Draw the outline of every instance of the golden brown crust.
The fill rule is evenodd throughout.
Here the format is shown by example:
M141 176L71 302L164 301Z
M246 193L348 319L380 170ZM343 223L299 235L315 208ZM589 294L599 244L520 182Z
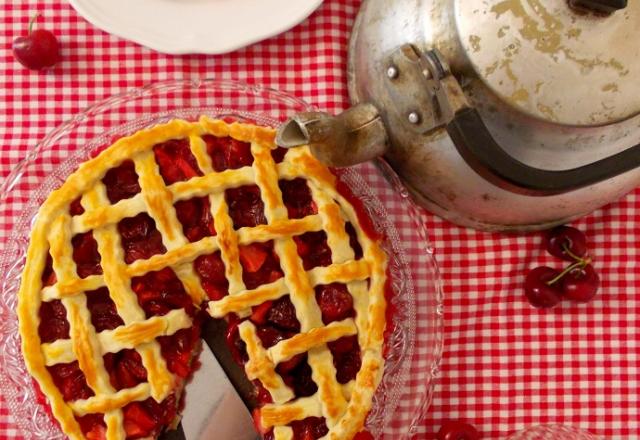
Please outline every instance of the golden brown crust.
M180 382L168 370L156 339L193 325L184 310L175 310L163 316L147 319L130 287L131 278L171 266L196 304L206 297L192 264L198 256L220 251L229 283L229 296L209 303L210 314L220 317L233 313L246 317L254 306L289 295L301 326L301 333L266 350L249 320L238 327L250 358L245 367L249 378L261 381L275 402L262 408L260 421L266 428L274 427L275 440L290 440L294 433L286 424L312 416L326 418L330 439L350 439L361 430L384 367L382 348L385 325L385 289L387 256L378 243L363 232L354 209L335 189L336 177L310 154L308 147L288 151L283 162L276 165L271 155L275 137L275 130L251 125L201 118L197 123L177 120L140 131L116 142L97 157L80 166L43 204L33 230L19 297L18 311L24 356L29 370L39 383L65 433L74 440L84 438L74 415L104 412L108 439L124 439L121 408L130 402L152 397L161 402ZM154 220L168 252L126 265L116 223L146 211ZM251 291L244 286L238 246L272 240L285 277ZM151 148L156 144L185 137L203 175L167 186L161 177ZM268 225L234 230L224 195L226 189L257 183L260 188ZM176 201L208 196L217 235L190 244L185 238L173 207ZM149 382L117 392L112 388L101 360L104 353L113 353L126 348L139 351ZM251 144L254 166L214 172L203 135L228 136ZM334 282L345 283L354 300L355 318L324 325L313 287ZM362 368L355 380L345 385L339 385L327 343L357 333L362 355ZM81 401L65 402L45 367L77 360L95 396ZM305 351L318 389L316 395L297 399L275 370L277 364ZM111 206L101 180L107 171L127 160L133 160L142 193ZM125 324L117 329L96 333L91 323L84 293L106 286ZM38 333L40 303L61 298L71 327L70 339L42 345ZM307 180L319 213L290 221L277 180L300 178ZM79 279L72 260L71 236L92 230L102 260L103 274ZM332 265L305 271L292 236L324 229L332 256ZM57 283L43 289L41 278L48 251L52 254ZM356 262L345 228L346 221L353 225L365 255ZM71 218L68 205L80 195L86 213Z

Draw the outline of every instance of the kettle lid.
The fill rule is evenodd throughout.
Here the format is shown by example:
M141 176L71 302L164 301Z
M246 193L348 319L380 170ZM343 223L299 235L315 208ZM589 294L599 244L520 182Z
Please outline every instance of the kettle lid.
M638 85L640 74L640 1L607 0L454 0L456 25L461 42L476 73L499 97L520 110L537 118L561 124L582 126L603 125L623 120L640 113L640 95ZM601 6L606 12L592 10Z

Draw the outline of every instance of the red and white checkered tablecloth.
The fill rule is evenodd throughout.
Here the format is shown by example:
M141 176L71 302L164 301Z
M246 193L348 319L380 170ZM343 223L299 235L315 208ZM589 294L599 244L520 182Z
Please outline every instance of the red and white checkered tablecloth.
M517 430L542 423L560 423L585 428L608 439L640 439L639 345L640 341L640 299L635 296L640 289L640 189L575 224L587 233L602 285L598 299L587 305L564 304L551 311L535 311L525 302L521 287L526 269L544 263L557 263L543 254L540 234L514 235L489 234L457 227L424 211L424 216L441 269L445 292L445 351L434 401L416 438L432 438L444 418L465 419L476 425L486 439L500 439ZM0 177L5 177L27 149L50 130L94 102L114 94L158 80L204 77L239 80L287 91L333 113L346 107L346 42L361 0L327 0L308 20L284 34L225 56L165 56L98 30L77 15L69 5L58 0L10 0L0 5ZM24 32L31 15L38 10L42 14L41 25L54 30L62 42L64 61L47 74L31 73L15 62L10 50L11 40ZM0 438L23 438L0 395Z

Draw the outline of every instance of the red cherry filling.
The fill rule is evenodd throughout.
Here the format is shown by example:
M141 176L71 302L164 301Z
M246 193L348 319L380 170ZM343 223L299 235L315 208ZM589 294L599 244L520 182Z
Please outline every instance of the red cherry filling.
M300 324L296 315L296 310L288 295L273 302L266 314L266 321L272 325L285 331L300 332Z
M283 340L288 339L296 333L294 333L281 330L269 325L264 325L257 328L257 334L265 348L269 348L275 345L279 342Z
M210 208L210 203L208 197L202 197L178 202L174 205L175 207L178 219L182 225L184 234L190 242L195 242L207 237L216 235L213 219Z
M219 300L228 295L228 281L225 274L225 267L219 251L213 254L200 256L195 260L194 265L195 270L201 278L202 285L210 300Z
M87 292L87 306L91 315L91 321L97 332L114 329L124 324L121 318L118 314L114 303L110 297L108 289L104 287L93 291Z
M79 197L73 201L70 205L70 215L72 216L76 216L80 215L84 213L84 209L81 204L81 197Z
M294 439L299 440L314 440L325 436L329 431L324 418L310 417L300 421L293 421L290 425L294 433Z
M53 300L51 301L42 303L39 312L40 321L38 329L40 338L43 343L50 343L60 339L69 339L70 326L66 316L66 309L60 300Z
M106 370L109 373L111 385L117 390L132 388L139 384L147 381L147 372L142 363L141 357L137 351L130 349L126 349L116 353L108 353L103 357Z
M255 243L245 246L239 246L239 252L240 262L243 269L243 280L247 289L254 289L261 285L271 283L282 277L283 273L280 267L279 258L275 253L273 247L273 240L265 243Z
M293 180L280 180L279 185L285 206L287 207L288 215L289 219L297 219L312 215L317 213L317 207L312 198L311 192L305 179L297 178Z
M80 369L77 361L65 364L59 364L47 367L56 386L62 394L65 401L72 401L86 399L94 395L93 391L88 387L85 376Z
M84 278L93 275L102 274L102 269L100 265L101 257L98 251L98 246L91 231L81 234L76 235L72 238L73 254L73 259L76 264L76 270L79 277Z
M288 150L288 149L283 148L281 147L277 147L277 148L271 151L271 154L273 159L276 164L284 161L284 158Z
M331 250L328 245L326 232L322 231L315 232L309 232L293 238L297 246L297 251L303 262L303 266L305 270L310 270L315 267L324 266L329 266L332 262L331 256L332 256Z
M147 213L141 213L134 217L126 218L120 221L118 225L118 230L121 236L121 241L125 254L125 262L129 264L139 259L147 259L156 254L160 254L166 252L160 232L156 229L154 220Z
M160 432L163 426L168 426L172 424L176 417L178 404L175 395L172 394L159 404L152 397L140 402L131 402L123 408L124 426L128 440L157 436Z
M181 282L170 268L166 268L159 271L147 273L144 276L132 278L131 285L138 298L139 303L146 313L147 318L154 316L163 315L174 309L186 309L188 313L192 313L194 309L191 298L186 292Z
M101 414L89 414L81 417L76 415L76 419L79 424L81 429L87 440L106 440L106 424L104 421L104 416Z
M124 162L119 166L108 171L102 181L106 187L107 196L111 203L114 204L121 200L130 198L141 192L141 190L133 161L128 160Z
M316 393L318 388L314 381L312 379L312 371L307 361L307 354L302 354L303 359L300 360L295 367L286 372L282 370L281 363L277 369L278 372L282 377L286 385L292 389L297 397L307 397Z
M259 186L255 185L248 185L240 187L226 190L225 195L228 206L228 211L236 230L245 227L253 227L258 225L267 223L264 213L264 205L261 198Z
M330 322L342 320L346 318L355 316L355 312L353 309L353 298L347 289L346 285L338 283L333 283L326 285L320 285L315 288L316 294L316 299L322 313L322 319L325 324L329 324Z
M193 177L203 175L198 167L197 162L190 149L188 138L180 140L170 140L161 144L155 145L153 149L160 172L166 185L170 185L176 182L189 180Z
M361 367L361 355L360 348L358 343L357 336L347 336L327 344L333 356L333 362L336 369L336 376L339 383L345 384L356 378L357 374Z
M207 147L207 151L211 158L213 167L215 171L220 172L229 169L236 169L252 165L254 160L251 151L251 144L239 141L229 137L222 138L210 135L206 135L202 137Z
M182 378L187 378L192 370L192 364L194 352L198 345L200 340L200 323L198 317L194 322L194 327L183 329L170 336L160 337L157 339L161 347L162 354L166 361L168 370Z

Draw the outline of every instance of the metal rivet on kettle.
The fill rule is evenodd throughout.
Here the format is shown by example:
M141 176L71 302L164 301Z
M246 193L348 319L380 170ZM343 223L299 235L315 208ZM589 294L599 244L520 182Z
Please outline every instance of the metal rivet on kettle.
M389 66L387 70L387 74L388 78L393 79L397 78L399 72L398 71L397 67L392 65L393 66Z
M420 121L420 115L416 112L410 112L408 116L408 121L413 124L418 124Z

